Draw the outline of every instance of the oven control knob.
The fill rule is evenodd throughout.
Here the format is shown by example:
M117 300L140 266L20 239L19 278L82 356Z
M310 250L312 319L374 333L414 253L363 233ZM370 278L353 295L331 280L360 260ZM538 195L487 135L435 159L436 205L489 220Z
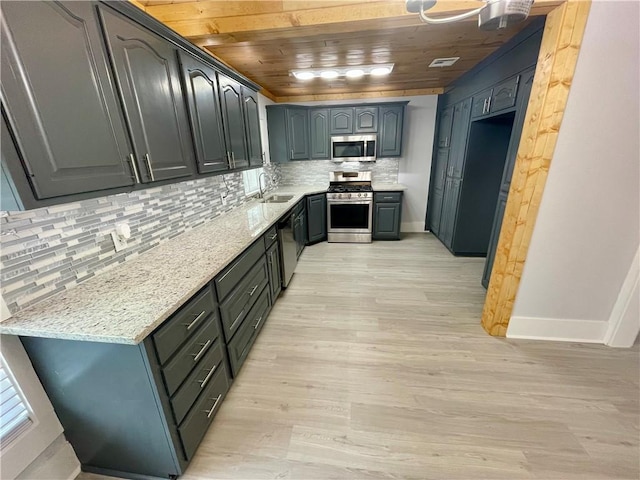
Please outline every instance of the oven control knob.
M342 198L342 194L338 194L338 198Z
M348 195L348 198L351 198L352 194L350 192Z
M358 197L361 197L362 194L360 193L358 193Z

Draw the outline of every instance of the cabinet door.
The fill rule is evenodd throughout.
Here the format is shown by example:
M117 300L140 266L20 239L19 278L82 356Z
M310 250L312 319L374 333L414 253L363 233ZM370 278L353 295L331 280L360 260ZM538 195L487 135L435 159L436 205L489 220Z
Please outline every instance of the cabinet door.
M449 158L449 149L438 149L435 160L435 164L433 172L434 174L434 178L432 184L432 188L436 191L443 195L445 185L445 181L447 170Z
M442 210L444 194L444 188L442 192L438 192L434 191L431 197L429 208L429 230L436 235L440 235L440 226Z
M181 52L180 57L182 68L183 78L197 161L199 171L203 173L227 170L229 166L226 151L222 121L222 115L218 93L217 74L215 70L194 57Z
M105 7L101 7L104 24L117 81L119 85L137 156L144 161L143 176L147 181L163 180L191 175L193 171L193 147L191 141L185 105L181 86L178 62L175 49L170 43Z
M132 152L102 43L94 7L89 2L2 2L2 37L1 62L3 101L6 105L11 124L28 170L28 176L37 198L42 199L65 195L133 185L135 178L129 156Z
M497 112L514 106L516 102L518 86L519 84L520 76L517 75L495 86L493 89L489 107L491 113Z
M304 160L309 159L309 145L308 112L307 108L287 108L286 113L287 121L286 119L288 142L291 160Z
M374 214L373 239L398 239L400 232L400 219L401 203L376 203L374 206Z
M380 126L378 137L378 157L384 158L387 157L401 157L404 105L392 105L390 106L382 106L379 108Z
M378 129L378 107L355 107L355 133L376 133Z
M338 135L353 134L353 121L354 109L350 107L345 108L330 108L330 135Z
M451 141L451 135L453 120L454 106L450 106L442 111L438 124L438 131L437 144L438 148L446 148L450 147Z
M507 198L507 194L501 192L498 198L498 201L494 217L488 249L482 279L482 285L486 288L488 288L492 268L495 258L498 240L506 207Z
M280 293L282 286L280 264L280 255L278 242L276 242L266 251L269 274L269 280L272 302L273 304Z
M327 236L327 223L326 196L323 192L323 194L314 195L307 197L307 232L308 234L307 239L310 244L326 240Z
M461 184L461 180L453 177L448 177L446 182L439 230L439 237L447 247L451 248L453 237L457 212L457 208Z
M257 100L257 93L246 87L242 86L242 92L246 135L247 139L248 155L249 164L252 166L262 165L264 162L260 131L260 127L259 110Z
M488 114L492 95L492 89L488 89L481 92L473 97L472 116L474 118L482 116Z
M310 159L330 159L329 115L329 109L311 109L309 113L310 125Z
M470 119L470 114L472 99L470 98L455 105L452 132L452 142L449 155L448 170L447 175L459 178L462 176L468 138Z
M241 85L237 82L219 73L218 78L220 91L225 137L232 168L243 168L249 166L247 155L247 146L243 115L243 107Z

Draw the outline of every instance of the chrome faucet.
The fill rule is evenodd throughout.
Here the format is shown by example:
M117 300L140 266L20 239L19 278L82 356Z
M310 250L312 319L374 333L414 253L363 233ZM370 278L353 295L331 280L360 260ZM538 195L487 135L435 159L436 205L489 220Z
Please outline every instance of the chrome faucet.
M263 199L264 198L264 194L266 190L266 186L265 184L265 188L263 191L262 184L262 178L264 175L266 179L270 181L271 180L269 176L263 171L259 176L258 180L259 186L259 193L258 197L259 199Z

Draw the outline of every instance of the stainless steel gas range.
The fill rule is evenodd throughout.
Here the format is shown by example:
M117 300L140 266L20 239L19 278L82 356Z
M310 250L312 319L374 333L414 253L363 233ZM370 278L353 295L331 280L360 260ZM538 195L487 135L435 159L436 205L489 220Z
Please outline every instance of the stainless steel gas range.
M363 243L370 243L372 239L373 193L371 185L371 171L357 172L351 172L335 171L330 173L330 185L327 191L327 202L328 242Z

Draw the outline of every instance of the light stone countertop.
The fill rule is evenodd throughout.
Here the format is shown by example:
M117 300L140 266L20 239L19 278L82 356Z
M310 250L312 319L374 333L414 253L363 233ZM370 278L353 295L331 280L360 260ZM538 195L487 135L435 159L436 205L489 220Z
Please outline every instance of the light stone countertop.
M377 183L373 182L372 187L374 191L404 191L408 189L405 185L397 183L393 184L383 183Z
M270 193L295 195L288 203L267 204L254 200L174 238L69 290L60 293L20 312L0 323L0 333L27 336L124 344L138 344L229 264L245 249L265 232L301 199L307 194L326 192L327 185L321 186L308 186L282 187Z
M16 335L122 344L138 344L193 296L275 223L305 195L325 192L327 184L314 186L281 186L268 194L293 195L292 199L285 203L267 204L254 200L174 238L69 290L60 293L20 312L0 323L0 333ZM398 184L376 184L373 189L381 191L404 190L405 186Z

